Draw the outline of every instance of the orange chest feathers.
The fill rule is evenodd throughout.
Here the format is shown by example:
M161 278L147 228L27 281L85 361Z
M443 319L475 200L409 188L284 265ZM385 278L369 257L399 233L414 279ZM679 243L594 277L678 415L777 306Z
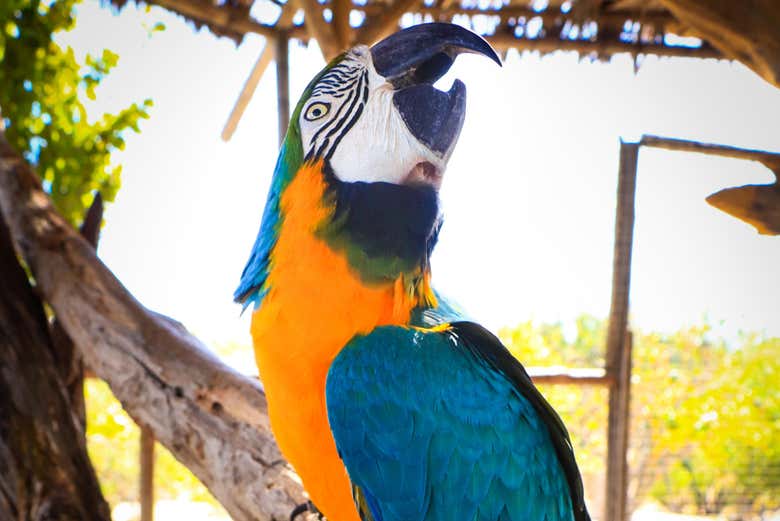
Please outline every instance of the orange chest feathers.
M315 235L315 230L333 211L322 202L325 185L318 165L305 165L287 187L280 200L282 220L276 244L272 250L267 283L269 290L251 320L256 359L268 400L271 425L282 452L298 472L313 502L331 521L358 521L347 476L329 429L325 400L325 381L331 363L342 347L356 334L369 332L378 325L406 324L417 300L406 288L401 277L394 283L367 286L350 267L346 259Z

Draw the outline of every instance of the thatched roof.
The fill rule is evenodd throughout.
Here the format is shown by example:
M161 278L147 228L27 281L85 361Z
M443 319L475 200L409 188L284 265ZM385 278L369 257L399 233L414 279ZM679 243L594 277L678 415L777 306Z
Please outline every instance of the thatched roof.
M273 38L284 30L291 37L307 40L312 37L318 40L326 56L331 56L347 46L356 43L369 43L395 30L401 22L450 21L466 25L489 40L498 49L537 50L544 53L559 50L571 50L601 58L623 52L672 56L721 57L721 53L707 42L681 38L695 34L665 7L662 0L334 0L290 0L286 4L277 0L146 0L178 13L198 25L206 25L216 34L239 39L246 33L256 33ZM284 9L291 10L291 1L306 14L299 25L278 21Z
M727 58L741 61L769 82L780 87L780 0L398 0L134 0L158 5L180 14L198 26L208 26L213 33L239 40L247 33L256 33L272 38L282 35L303 40L316 39L328 60L346 47L359 43L371 44L403 25L428 21L449 21L467 26L487 39L498 49L536 50L545 53L560 50L572 50L589 57L604 58L625 52L637 55L684 56L700 58ZM130 0L108 0L120 6ZM302 11L304 16L293 16Z

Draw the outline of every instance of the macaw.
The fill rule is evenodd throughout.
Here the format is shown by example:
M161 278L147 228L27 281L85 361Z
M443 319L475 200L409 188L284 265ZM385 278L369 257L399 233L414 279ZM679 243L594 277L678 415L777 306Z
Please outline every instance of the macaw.
M464 121L466 88L458 79L446 93L433 87L461 52L477 53L502 63L487 41L460 26L435 22L405 29L370 47L359 45L338 56L309 83L295 109L275 169L258 236L234 298L253 308L251 329L257 363L267 398L271 426L281 451L296 470L314 504L330 521L589 521L581 478L566 428L520 364L491 332L467 320L432 288L430 258L442 222L437 191Z

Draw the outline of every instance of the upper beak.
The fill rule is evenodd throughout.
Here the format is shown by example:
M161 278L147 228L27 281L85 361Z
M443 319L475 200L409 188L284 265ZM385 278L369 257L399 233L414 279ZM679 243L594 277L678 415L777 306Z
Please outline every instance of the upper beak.
M394 86L396 91L393 96L395 105L412 135L440 157L447 159L461 131L465 114L465 85L457 79L448 93L442 92L431 86L448 71L457 56L462 53L474 53L483 55L501 65L500 59L489 43L479 36L460 26L446 23L430 23L413 26L400 31L374 45L371 49L373 65L376 71Z
M446 23L427 23L413 26L400 31L375 44L371 49L373 64L376 71L397 88L424 83L432 84L447 72L457 56L462 53L472 53L481 54L493 60L500 66L501 62L498 56L488 42L474 33L458 25Z

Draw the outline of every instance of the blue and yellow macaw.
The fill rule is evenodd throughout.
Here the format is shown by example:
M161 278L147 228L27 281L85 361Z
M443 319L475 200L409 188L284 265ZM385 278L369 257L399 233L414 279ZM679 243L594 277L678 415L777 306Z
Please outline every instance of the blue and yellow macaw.
M521 366L491 332L463 318L431 288L430 257L441 223L437 190L464 121L465 85L457 79L447 93L431 86L449 69L458 53L473 52L501 62L487 42L460 26L436 23L407 28L371 47L357 46L337 57L309 83L294 111L275 170L258 237L234 297L253 307L252 330L257 363L267 396L271 424L280 449L299 474L314 504L330 521L588 521L582 484L566 428Z

